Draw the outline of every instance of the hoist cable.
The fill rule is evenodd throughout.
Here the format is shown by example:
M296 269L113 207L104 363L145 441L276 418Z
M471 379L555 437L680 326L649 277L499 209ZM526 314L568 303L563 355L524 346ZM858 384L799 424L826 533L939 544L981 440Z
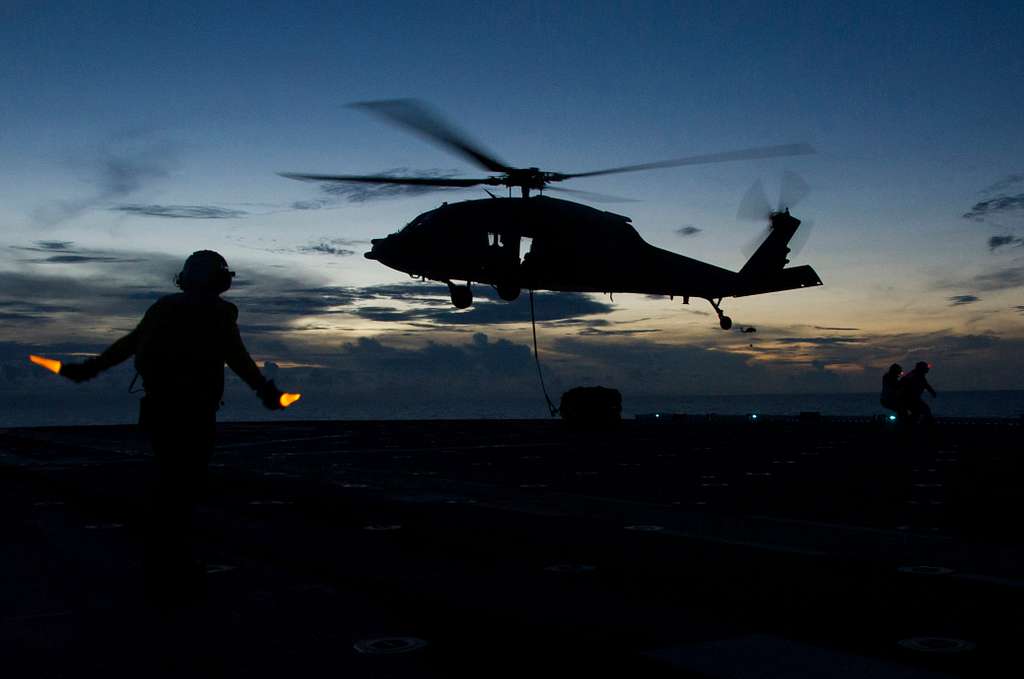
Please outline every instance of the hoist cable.
M548 395L548 389L544 384L544 374L541 370L541 353L537 349L537 315L534 311L534 291L529 290L529 325L534 331L534 359L537 364L537 375L541 380L541 390L544 394L544 398L548 403L548 410L551 411L551 417L558 417L558 410L551 400L551 396Z

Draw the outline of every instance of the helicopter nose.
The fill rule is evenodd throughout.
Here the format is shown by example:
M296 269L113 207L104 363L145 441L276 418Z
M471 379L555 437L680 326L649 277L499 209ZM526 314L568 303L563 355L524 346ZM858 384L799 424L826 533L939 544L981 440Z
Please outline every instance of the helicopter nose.
M384 239L376 238L371 240L371 248L369 252L364 253L364 257L368 259L375 260L379 259L379 247Z

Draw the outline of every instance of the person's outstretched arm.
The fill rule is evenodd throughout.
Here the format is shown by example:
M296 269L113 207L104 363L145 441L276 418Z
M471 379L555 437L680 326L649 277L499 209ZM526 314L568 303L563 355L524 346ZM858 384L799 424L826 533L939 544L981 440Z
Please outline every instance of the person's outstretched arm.
M78 383L91 379L101 372L117 365L134 355L137 349L142 321L139 326L127 335L117 340L99 355L79 363L68 363L61 366L60 374Z
M234 304L230 305L231 321L227 343L226 363L246 384L255 391L262 401L265 407L274 410L283 408L279 401L281 393L272 380L268 380L264 377L244 345L237 323L238 311Z
M936 392L925 378L922 378L926 389L931 395L933 398L937 396Z

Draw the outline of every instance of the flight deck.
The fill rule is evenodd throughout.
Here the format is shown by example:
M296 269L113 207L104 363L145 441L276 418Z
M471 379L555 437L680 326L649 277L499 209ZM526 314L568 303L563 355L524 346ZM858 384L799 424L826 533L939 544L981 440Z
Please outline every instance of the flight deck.
M635 677L882 677L1005 676L1004 667L1019 664L1024 588L1024 543L1017 518L1023 470L1020 420L941 420L932 428L903 429L873 418L653 416L596 429L571 428L559 420L231 423L221 424L208 495L197 514L198 551L205 561L205 591L173 608L156 610L143 599L140 534L150 461L146 444L133 426L0 429L0 479L4 543L0 595L0 648L7 676L207 676L488 677L613 675Z

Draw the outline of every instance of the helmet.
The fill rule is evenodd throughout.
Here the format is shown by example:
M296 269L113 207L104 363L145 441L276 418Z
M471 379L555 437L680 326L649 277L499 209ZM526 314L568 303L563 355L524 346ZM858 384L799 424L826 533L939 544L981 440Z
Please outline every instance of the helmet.
M175 283L182 290L188 292L197 292L217 295L226 291L230 288L235 272L229 270L226 260L217 252L209 250L203 250L195 252L187 258L181 272L175 276Z
M929 363L922 361L918 361L915 366L915 369L921 371L927 371L930 367Z

